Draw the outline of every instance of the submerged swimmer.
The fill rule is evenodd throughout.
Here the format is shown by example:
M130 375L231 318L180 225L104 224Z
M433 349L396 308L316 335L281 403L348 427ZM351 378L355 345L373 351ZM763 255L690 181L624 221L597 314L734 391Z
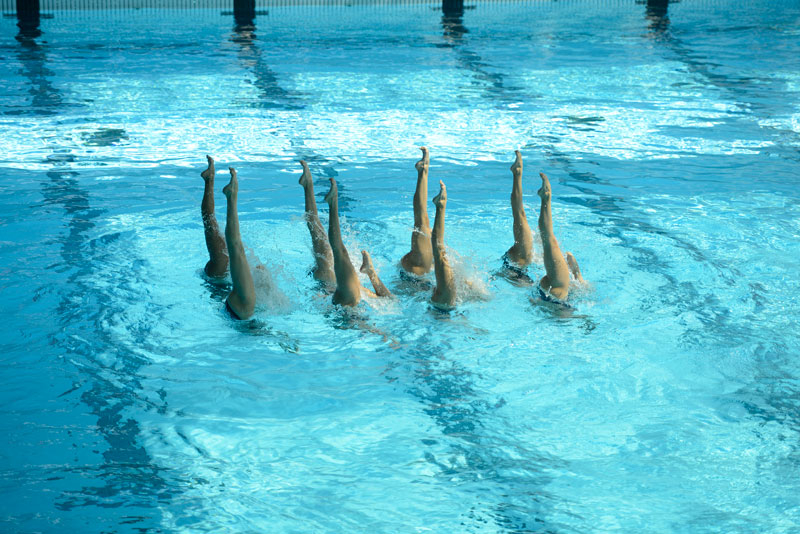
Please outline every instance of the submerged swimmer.
M433 200L436 210L435 218L432 233L432 251L436 283L431 300L437 308L450 309L455 305L456 297L456 289L452 270L449 264L445 248L444 236L445 211L447 200L446 187L440 179L440 192Z
M332 299L334 304L349 306L356 306L361 298L361 289L367 289L362 288L359 280L341 236L338 208L338 187L334 178L330 178L331 188L324 200L328 203L330 208L328 237L333 257L333 270L335 277L336 288ZM380 280L376 271L372 265L371 259L367 251L362 251L363 262L361 269L370 279L374 287L376 296L392 296Z
M238 194L238 183L236 170L231 167L230 171L231 179L229 184L222 189L227 199L227 216L225 234L230 262L230 270L233 288L226 301L226 308L234 318L242 320L247 319L253 314L255 305L255 289L253 279L246 257L240 234L237 206Z
M411 251L401 259L401 265L406 271L415 275L423 275L431 270L433 258L431 235L431 230L426 206L427 194L427 184L429 165L429 154L426 147L420 147L423 154L422 158L414 165L418 173L416 190L413 201L414 219L414 227L411 238Z
M319 218L314 193L313 179L306 162L301 159L300 164L304 169L298 183L304 187L305 205L305 217L311 237L315 260L315 265L311 271L314 278L330 287L335 286L336 282L333 266L333 253L323 226Z
M215 214L214 191L215 163L212 157L207 155L208 168L200 174L205 183L203 196L201 204L201 212L204 228L205 240L210 259L205 266L204 271L208 277L219 278L224 276L228 268L229 259L225 240L221 234Z
M538 288L540 296L543 300L565 305L569 293L570 275L570 269L578 282L584 282L577 262L572 254L568 252L566 262L561 252L553 231L551 204L551 188L549 180L545 174L540 172L540 176L542 180L542 185L538 192L541 199L541 205L538 224L543 247L543 258L546 274L540 279Z

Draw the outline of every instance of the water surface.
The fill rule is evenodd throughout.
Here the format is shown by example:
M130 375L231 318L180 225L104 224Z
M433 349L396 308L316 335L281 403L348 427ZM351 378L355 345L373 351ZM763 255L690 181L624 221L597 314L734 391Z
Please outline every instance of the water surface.
M628 3L480 3L448 14L434 5L272 7L245 30L217 11L59 12L41 22L41 35L19 34L13 18L0 19L0 158L6 194L0 197L0 283L4 305L0 521L7 532L792 532L800 522L800 338L795 319L800 311L800 142L798 120L800 7L789 1L750 1L734 9L718 2L685 0L666 8ZM525 203L532 222L538 214L538 170L552 176L556 237L576 255L591 286L574 292L575 311L565 314L531 300L532 292L497 275L502 254L512 244L509 164L517 147L525 155ZM206 257L199 211L205 153L219 161L218 193L232 164L240 171L240 216L244 242L272 273L275 290L261 288L255 322L235 324L223 312L225 292L200 276ZM300 157L311 162L324 223L327 177L338 178L346 243L354 260L367 247L396 301L366 300L354 316L335 309L307 275L312 259L298 179ZM432 149L430 198L440 178L448 184L447 241L465 297L454 314L433 313L425 290L400 278L397 262L408 249L419 144ZM224 196L217 195L217 216L224 221Z

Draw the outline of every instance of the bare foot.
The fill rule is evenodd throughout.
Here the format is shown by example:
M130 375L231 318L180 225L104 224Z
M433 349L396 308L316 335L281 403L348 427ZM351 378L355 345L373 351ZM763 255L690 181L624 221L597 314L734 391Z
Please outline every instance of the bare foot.
M433 204L438 208L443 208L446 206L447 200L446 188L442 180L439 181L440 189L439 194L433 198Z
M307 164L305 160L300 160L299 162L303 168L303 172L298 182L298 183L304 187L308 187L308 185L312 183L312 177Z
M230 183L223 188L223 192L228 199L231 199L231 197L236 198L238 192L238 188L237 171L232 167L229 168L231 178Z
M368 276L375 290L374 292L368 291L369 296L384 297L393 297L392 293L388 290L379 277L373 266L370 255L366 250L362 250L362 264L360 268L360 271Z
M324 198L324 201L331 205L337 200L338 196L338 189L337 184L334 178L330 178L331 186L330 190Z
M367 274L374 272L374 268L369 254L366 250L362 250L362 264L360 268L360 272Z
M550 183L548 177L544 173L540 172L540 176L542 180L542 185L540 189L539 189L537 193L542 200L549 200L551 196L551 188Z
M571 252L566 252L566 260L572 274L575 279L579 282L583 283L584 281L578 264L574 256Z
M422 159L418 161L415 165L415 169L419 172L427 171L429 166L429 153L426 147L423 146L419 148L423 154Z
M520 151L516 149L515 154L515 160L512 164L510 168L514 176L522 173L523 167L522 159Z
M206 157L208 162L208 168L201 173L201 177L206 181L213 180L215 176L215 169L214 160L211 156L207 155Z

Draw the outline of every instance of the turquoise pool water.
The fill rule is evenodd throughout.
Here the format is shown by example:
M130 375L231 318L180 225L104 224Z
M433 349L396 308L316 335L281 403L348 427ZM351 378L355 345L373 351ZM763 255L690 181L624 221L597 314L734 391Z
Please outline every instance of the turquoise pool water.
M3 308L0 527L3 532L504 532L798 532L800 528L800 122L800 7L796 2L756 0L732 7L722 2L684 0L665 11L632 2L484 3L445 16L436 5L279 7L257 17L255 32L233 31L231 18L216 11L56 13L41 23L42 36L17 39L15 19L0 19L0 259ZM537 214L538 170L547 172L553 182L555 231L565 250L574 251L592 288L576 292L574 313L563 314L531 301L531 291L495 275L512 240L509 165L517 147L525 155L525 200L530 218ZM206 257L199 211L205 153L240 171L240 214L243 239L272 274L261 281L255 323L235 324L223 313L224 290L206 283L200 273ZM312 260L296 161L310 160L320 201L331 175L339 182L345 239L353 257L367 247L396 301L364 301L355 320L334 309L306 275ZM442 178L450 196L446 237L466 297L450 316L430 311L428 293L401 280L396 263L408 249L418 144L432 149L430 198ZM224 197L217 195L218 218L224 220Z

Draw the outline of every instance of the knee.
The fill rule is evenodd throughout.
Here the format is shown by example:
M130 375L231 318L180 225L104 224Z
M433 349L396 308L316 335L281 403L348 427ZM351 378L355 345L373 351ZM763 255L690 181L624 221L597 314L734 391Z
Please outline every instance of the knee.
M545 275L540 279L539 284L539 285L542 289L546 290L548 290L551 288L551 284L547 275Z

